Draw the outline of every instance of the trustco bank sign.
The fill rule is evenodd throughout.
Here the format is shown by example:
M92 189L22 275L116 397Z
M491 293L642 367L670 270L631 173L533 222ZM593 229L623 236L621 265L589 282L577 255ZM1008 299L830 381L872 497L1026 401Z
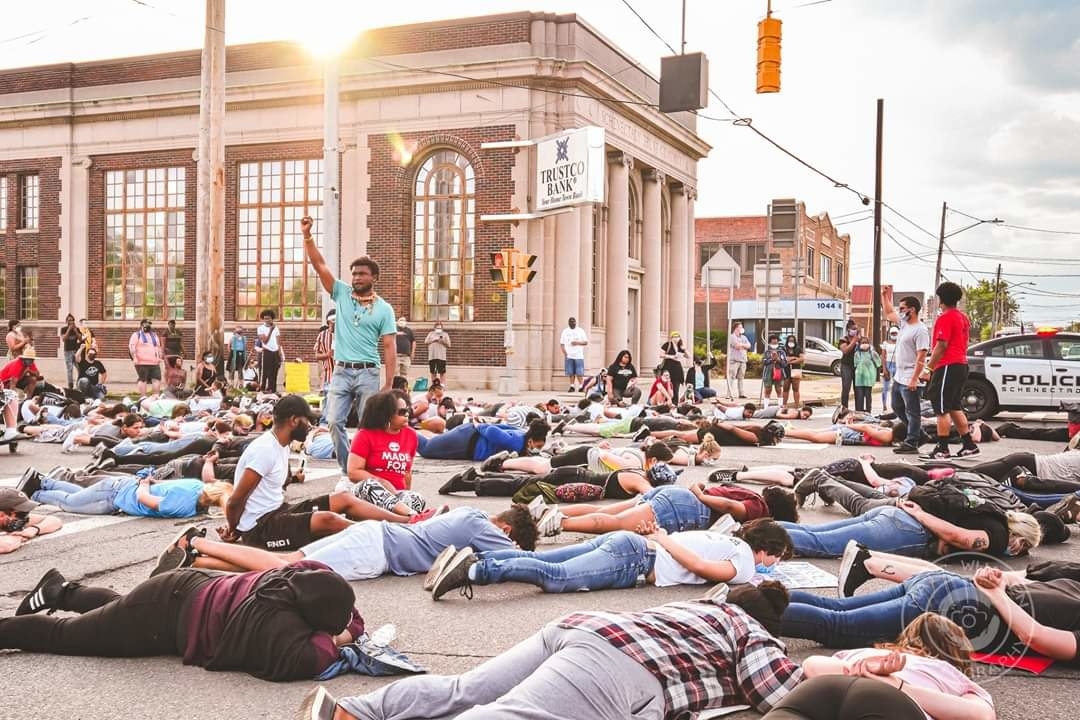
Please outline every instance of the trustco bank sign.
M552 135L536 140L536 191L535 212L594 202L603 202L606 169L604 128L589 126Z

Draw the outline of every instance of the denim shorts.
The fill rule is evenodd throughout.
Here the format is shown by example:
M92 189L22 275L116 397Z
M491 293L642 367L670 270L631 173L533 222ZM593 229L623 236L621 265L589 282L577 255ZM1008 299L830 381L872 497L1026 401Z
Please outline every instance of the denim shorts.
M657 524L669 533L709 528L711 521L711 510L697 499L690 490L680 487L665 486L653 489L641 496L640 502L649 504L654 512Z
M864 437L862 432L851 428L845 425L833 426L841 437L841 444L847 446L864 445Z

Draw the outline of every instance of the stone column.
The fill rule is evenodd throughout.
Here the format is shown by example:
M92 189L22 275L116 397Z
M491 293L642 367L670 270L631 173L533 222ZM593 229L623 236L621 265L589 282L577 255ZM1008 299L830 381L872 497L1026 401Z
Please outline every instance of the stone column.
M553 374L561 380L561 369L563 365L563 353L558 339L569 318L573 316L581 323L581 314L575 269L580 261L581 251L581 223L578 216L587 211L591 213L591 207L583 207L556 216L556 230L554 246L553 283L552 289L554 312L552 323L553 330L552 357ZM561 387L556 383L555 388Z
M593 232L594 212L602 212L602 208L590 204L578 209L579 235L579 257L577 270L578 282L578 323L589 337L590 344L586 349L586 372L604 362L599 353L599 349L594 346L592 314L593 300L593 250L594 236Z
M606 283L604 308L605 338L605 357L610 357L628 345L627 299L628 295L629 236L629 173L633 164L633 158L621 151L608 152L608 181L607 196L608 202L606 262Z
M70 184L66 183L67 200L62 209L63 216L60 245L62 255L61 266L61 317L70 311L78 320L88 316L88 231L89 175L92 159L87 156L70 156Z
M697 195L696 187L687 187L686 191L687 205L686 221L687 229L685 241L687 264L686 280L687 284L685 296L686 316L683 332L685 337L692 338L694 330L694 315L695 309L694 296L697 255L696 251L695 202Z
M642 279L641 328L641 353L649 357L661 344L661 287L663 271L661 264L662 202L661 198L665 177L662 173L654 169L643 172L643 223L642 264L644 268Z
M671 204L671 265L669 271L670 282L668 323L667 332L677 331L690 338L691 329L686 326L687 318L688 293L691 289L688 278L690 267L687 239L689 233L688 212L688 189L680 184L672 187Z

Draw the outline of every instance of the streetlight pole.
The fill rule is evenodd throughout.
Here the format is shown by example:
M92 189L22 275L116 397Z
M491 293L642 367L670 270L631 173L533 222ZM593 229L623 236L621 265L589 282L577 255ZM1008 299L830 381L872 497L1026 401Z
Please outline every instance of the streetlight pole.
M934 294L931 299L933 306L933 313L928 311L928 315L932 321L938 309L938 304L935 291L942 281L942 258L946 239L983 224L1001 224L1005 221L996 217L990 220L979 220L962 228L949 233L945 232L946 227L947 203L943 201L941 220L934 285L933 290Z
M340 276L339 243L340 215L339 113L338 57L331 55L324 58L324 114L323 199L324 214L323 223L323 253L328 265L335 277ZM324 317L334 306L334 302L328 293L322 293L322 308Z

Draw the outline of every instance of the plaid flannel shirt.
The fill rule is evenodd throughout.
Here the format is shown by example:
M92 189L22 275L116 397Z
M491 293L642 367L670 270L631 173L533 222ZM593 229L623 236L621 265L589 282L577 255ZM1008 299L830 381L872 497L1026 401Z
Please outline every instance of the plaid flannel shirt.
M738 606L727 604L716 605L705 600L670 604L634 613L574 613L557 622L559 627L584 630L598 635L649 670L664 688L666 720L682 720L704 710L747 703L763 713L768 711L803 679L802 668L787 656L785 646Z

